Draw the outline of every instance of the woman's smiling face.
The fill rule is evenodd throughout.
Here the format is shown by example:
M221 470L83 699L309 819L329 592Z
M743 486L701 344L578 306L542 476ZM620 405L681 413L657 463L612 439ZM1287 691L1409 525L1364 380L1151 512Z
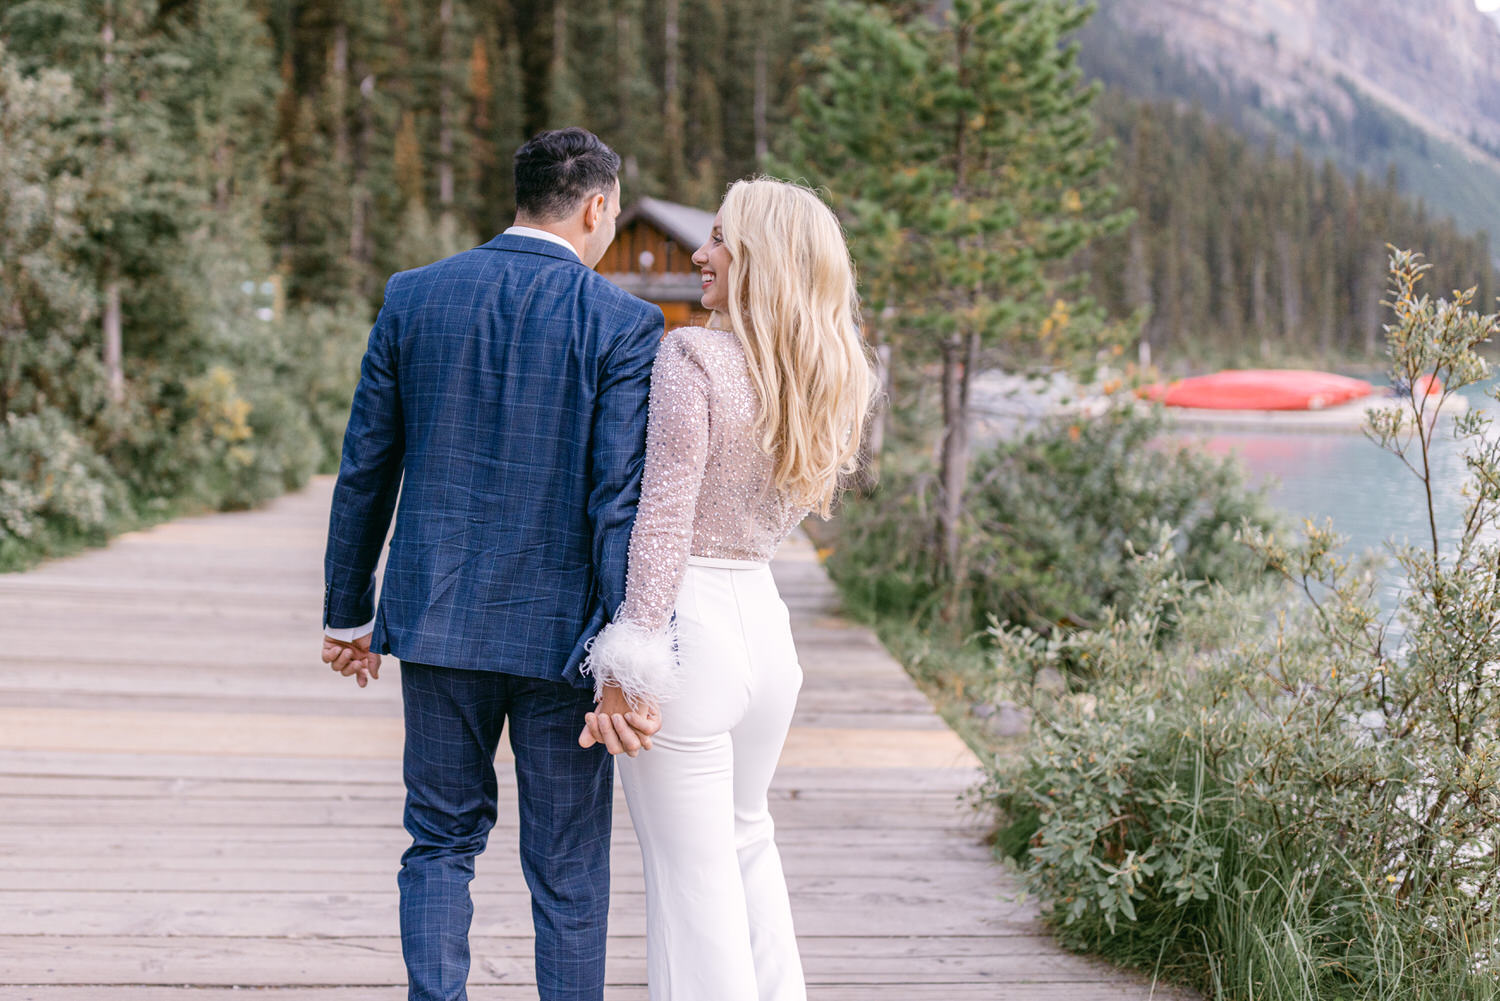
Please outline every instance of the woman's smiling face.
M702 289L701 303L704 308L713 311L723 311L727 308L728 298L727 280L731 256L723 240L720 215L716 215L713 221L711 233L706 242L693 254L692 262L701 269Z

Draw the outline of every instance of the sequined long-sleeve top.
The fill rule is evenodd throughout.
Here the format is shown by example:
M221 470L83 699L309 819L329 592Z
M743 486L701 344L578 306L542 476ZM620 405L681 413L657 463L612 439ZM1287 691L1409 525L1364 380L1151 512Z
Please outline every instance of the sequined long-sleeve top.
M670 624L689 555L765 562L809 511L794 505L772 486L773 462L759 445L759 405L741 344L734 332L691 327L674 329L663 339L653 368L643 485L629 550L626 597L613 622L593 641L587 668L601 691L604 683L618 684L633 701L660 702L674 693L676 668Z

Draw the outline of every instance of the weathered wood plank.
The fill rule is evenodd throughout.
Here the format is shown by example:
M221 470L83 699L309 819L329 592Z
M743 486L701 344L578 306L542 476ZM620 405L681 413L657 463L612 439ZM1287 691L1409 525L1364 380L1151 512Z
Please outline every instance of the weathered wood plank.
M289 799L365 799L400 803L404 792L389 782L367 783L207 777L122 776L111 777L95 774L8 772L0 766L0 796L32 796L63 799L85 797L240 799L270 797ZM794 798L882 800L920 804L923 809L959 803L972 785L972 775L949 769L905 769L898 780L900 789L885 779L883 770L785 767L778 772L770 794L772 802ZM498 775L501 797L514 797L513 776L503 768Z
M0 942L0 966L26 983L59 985L87 983L276 986L283 982L281 970L296 969L299 983L307 986L398 985L405 983L400 938L246 939L182 937L178 938L82 938L16 939ZM870 955L868 938L809 939L802 953L808 984L882 984L907 979L930 983L974 983L990 981L1002 970L1007 981L1095 984L1110 971L1048 949L1048 939L1020 935L963 941L969 946L957 952L944 946L951 939L926 939L918 949L902 939L889 939L877 954ZM475 936L471 941L473 964L469 985L535 983L530 939ZM615 984L638 979L646 944L641 936L614 936L609 940L607 978Z
M214 866L159 866L122 868L116 864L88 867L69 863L66 858L53 858L46 867L32 864L10 868L0 864L0 891L38 891L63 899L62 894L81 891L192 893L295 892L340 893L383 893L395 886L396 868L383 858L376 867L327 869L305 859L300 869L271 862L263 866L247 861L233 867L223 861ZM976 893L969 859L959 864L938 865L920 875L860 875L859 885L862 892L888 895L913 894L940 899L953 907ZM847 890L855 871L829 871L821 864L817 869L790 874L787 882L793 893L832 892ZM519 867L493 857L476 888L524 892L525 886ZM628 862L615 869L616 880L630 886L639 875L639 866Z
M276 713L184 712L43 707L0 708L0 748L111 753L292 756L297 757L369 758L400 757L405 734L401 720L395 717L314 716ZM781 758L792 766L845 768L920 767L969 769L975 763L967 747L949 730L821 729L803 726L791 731ZM509 753L502 743L502 756Z
M173 797L153 801L150 820L153 825L237 828L255 824L271 827L385 827L399 810L400 800L247 798L209 800ZM808 795L773 803L772 813L779 830L810 828L821 830L879 826L889 831L935 829L945 832L953 826L953 812L946 801L929 803L930 809L913 809L914 801L850 799ZM0 813L7 827L57 827L73 823L83 805L75 798L56 799L36 796L0 796ZM102 796L89 799L84 807L92 823L117 829L141 821L143 799Z
M156 855L0 855L0 889L63 891L80 889L220 891L222 881L270 892L285 889L327 890L381 890L393 886L399 866L388 852L331 859L325 845L321 853L309 851L299 855L248 854L229 850L218 856L163 849ZM907 876L909 856L878 864L877 871L891 871L895 875L871 875L871 861L842 846L825 851L783 853L788 882L793 888L835 889L852 884L893 890L903 886L925 887L955 883L981 902L1013 894L1012 888L998 879L990 883L978 883L973 875L977 865L987 862L984 856L969 855L931 859L917 876ZM479 884L519 889L523 885L514 850L496 845L479 858ZM638 885L642 866L634 840L624 835L612 851L612 872L617 886ZM963 894L955 892L948 898L954 907L963 906Z
M903 980L885 984L820 985L809 988L809 1001L998 1001L1174 1001L1188 995L1117 974L1109 979L1090 983L1008 983L994 980L965 984L921 984ZM406 1001L406 987L295 987L255 989L252 994L241 988L206 987L93 985L53 987L0 987L0 1001L244 1001L248 998L264 998L268 1001ZM535 986L520 984L485 987L483 1001L536 1001ZM605 1001L648 1001L645 987L638 983L614 983L606 986Z
M397 897L394 885L383 893L350 892L135 893L88 891L0 891L0 936L126 936L203 935L221 937L270 937L377 936L397 926ZM976 914L941 895L921 896L915 889L896 894L871 893L855 887L842 892L802 892L793 902L793 912L801 935L892 936L918 928L930 935L992 934L1025 931L1034 927L1029 908L996 900ZM523 891L488 891L482 887L474 892L474 932L479 935L526 936L531 929L530 897ZM609 926L619 934L644 935L644 903L639 891L615 881Z
M325 855L329 843L358 843L368 851L404 850L410 840L398 826L370 828L344 825L307 826L288 828L160 827L146 817L139 825L0 827L0 854L17 856L42 849L46 845L66 845L81 856L133 852L149 856L160 853L218 851L227 854L248 852L263 856L279 851L293 857ZM952 831L829 828L822 826L810 828L789 827L777 830L777 843L810 857L859 851L871 862L887 862L902 859L918 862L928 858L989 859L989 852L974 838L951 837ZM507 852L517 846L515 821L491 831L488 853ZM628 834L628 822L616 811L616 835ZM999 880L998 873L983 878Z
M140 754L23 749L0 750L0 772L15 775L90 775L113 778L130 777L158 777L176 779L220 778L247 781L316 781L345 783L349 785L372 784L401 787L401 762L395 758L367 759L313 759L289 757Z
M148 708L163 709L178 713L218 713L228 711L318 716L376 716L399 717L400 705L392 698L363 698L350 702L345 683L334 685L325 698L311 698L288 704L284 694L262 692L238 695L231 699L219 693L197 694L180 691L149 693L138 691L86 691L39 684L28 688L0 686L0 703L9 708L36 707L136 711ZM866 704L856 709L845 705L846 697L836 691L822 695L815 693L798 706L797 725L818 729L943 730L946 726L924 706L891 700L889 706Z

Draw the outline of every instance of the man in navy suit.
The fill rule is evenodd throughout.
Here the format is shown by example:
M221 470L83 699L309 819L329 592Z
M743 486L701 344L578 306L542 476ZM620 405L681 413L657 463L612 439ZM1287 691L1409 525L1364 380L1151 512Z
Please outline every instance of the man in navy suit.
M519 802L521 863L532 897L538 985L542 1001L601 1001L603 990L614 752L647 749L659 721L621 729L610 747L580 748L577 737L594 702L591 682L578 673L585 646L623 602L628 544L641 480L650 372L664 323L660 310L623 292L592 271L613 238L619 208L618 155L585 129L539 133L515 154L517 224L479 248L391 278L362 363L333 500L325 562L324 660L362 685L378 674L380 653L400 659L405 722L405 826L412 838L399 875L402 944L413 1001L466 999L473 864L497 818L497 783L493 762L503 725L509 721ZM376 609L374 576L394 511L396 524ZM599 709L624 714L624 699L610 691Z

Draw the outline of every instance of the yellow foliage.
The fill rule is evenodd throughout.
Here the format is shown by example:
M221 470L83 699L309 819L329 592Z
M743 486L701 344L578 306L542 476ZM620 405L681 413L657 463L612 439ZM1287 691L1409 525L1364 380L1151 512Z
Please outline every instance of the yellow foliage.
M223 366L213 366L205 376L194 383L190 390L190 398L197 408L201 420L209 429L214 439L232 444L248 441L254 434L247 420L253 408L249 401L239 396L233 373ZM244 465L250 461L246 457Z
M1060 334L1069 326L1071 319L1068 304L1063 300L1059 299L1054 302L1051 313L1042 323L1040 337L1043 341L1051 339Z

